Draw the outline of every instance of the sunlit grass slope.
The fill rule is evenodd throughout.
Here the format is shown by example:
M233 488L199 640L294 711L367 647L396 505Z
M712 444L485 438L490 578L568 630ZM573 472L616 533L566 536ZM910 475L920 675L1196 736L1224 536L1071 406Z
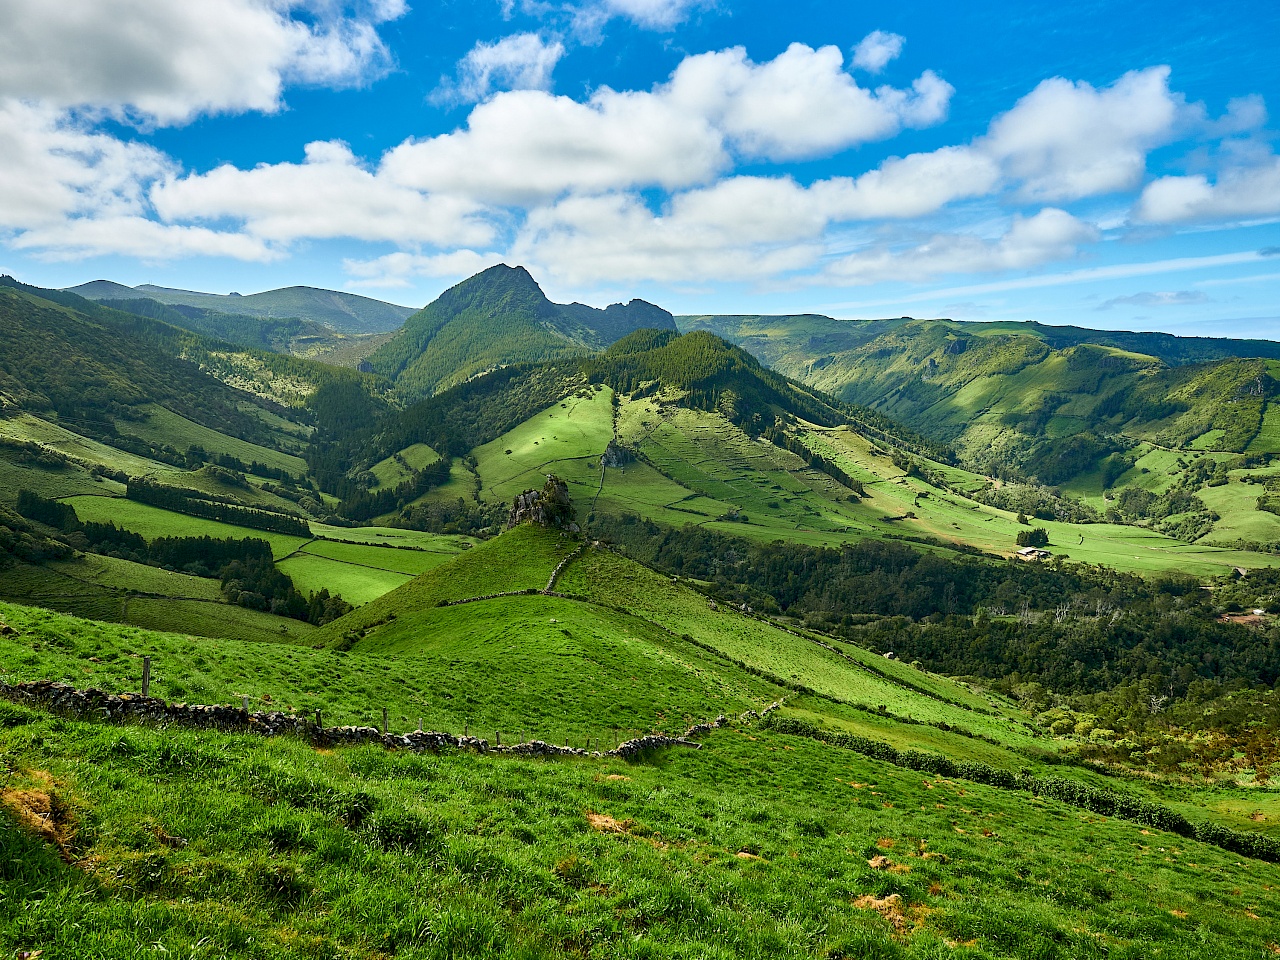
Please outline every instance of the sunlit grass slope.
M7 870L0 880L0 949L66 956L231 955L250 958L381 957L1015 957L1238 958L1266 956L1280 917L1272 892L1280 869L1026 796L919 775L805 741L740 727L711 733L701 751L674 751L640 764L390 754L374 747L320 754L296 741L264 742L252 737L92 725L0 704L0 740L14 789L59 799L85 825L69 847L81 865L70 867L28 833L0 830Z

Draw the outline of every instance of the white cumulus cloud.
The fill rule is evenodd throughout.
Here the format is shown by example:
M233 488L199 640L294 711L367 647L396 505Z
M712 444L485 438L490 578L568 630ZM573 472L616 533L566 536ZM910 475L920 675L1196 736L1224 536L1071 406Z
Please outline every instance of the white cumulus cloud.
M587 193L655 186L671 190L708 182L732 166L735 156L779 161L828 155L861 143L890 137L905 127L922 127L944 118L953 88L928 71L907 90L883 86L873 92L860 87L844 69L838 47L810 48L796 43L773 60L757 65L740 48L686 57L668 81L649 91L618 91L602 87L583 102L534 90L502 92L473 109L463 130L404 143L385 156L381 169L395 182L418 189L461 194L489 202L530 204L548 201L570 192Z
M350 86L379 73L390 64L390 53L376 31L377 23L404 13L404 3L387 0L370 5L363 16L344 16L339 5L323 0L208 0L158 3L150 0L6 0L0 34L0 95L62 108L89 108L159 124L181 123L203 113L277 110L287 81Z
M1147 223L1170 224L1183 222L1221 220L1280 214L1280 157L1272 156L1263 162L1250 165L1229 167L1218 175L1216 182L1212 182L1205 175L1175 176L1162 177L1147 185L1139 198L1135 211L1136 219Z
M478 217L476 204L458 196L428 195L398 185L365 169L344 143L316 142L307 145L305 162L262 165L246 171L227 164L206 173L167 179L154 187L150 197L161 218L169 222L231 219L243 222L245 232L264 240L285 243L300 239L350 237L363 240L456 245L489 243L493 227Z
M869 34L854 48L852 62L854 66L872 73L879 73L890 62L899 56L905 44L905 38L897 34L876 30Z
M748 157L773 160L794 160L831 154L857 144L885 139L905 127L922 128L941 122L946 116L953 88L931 71L924 72L908 90L884 86L873 91L861 87L843 68L843 55L835 45L815 49L795 42L774 60L759 64L752 62L741 47L686 58L676 69L667 88L655 93L714 123Z
M1168 89L1169 67L1160 66L1126 74L1110 86L1098 90L1087 83L1056 78L1044 81L1006 113L994 120L980 147L1003 163L1009 175L1021 181L1023 196L1036 200L1062 201L1135 188L1142 182L1148 151L1173 139L1183 100Z
M478 42L458 64L457 80L446 79L432 97L437 102L477 102L500 90L547 90L551 88L554 68L565 52L564 45L558 41L548 42L535 33L522 33L509 36L492 43Z

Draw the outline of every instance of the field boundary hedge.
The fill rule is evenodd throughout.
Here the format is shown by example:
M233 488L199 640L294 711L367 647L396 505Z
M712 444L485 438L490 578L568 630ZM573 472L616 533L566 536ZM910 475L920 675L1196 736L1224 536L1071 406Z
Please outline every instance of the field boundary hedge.
M279 534L311 538L312 534L308 523L299 517L210 500L196 491L156 484L130 477L126 489L126 499L191 516Z

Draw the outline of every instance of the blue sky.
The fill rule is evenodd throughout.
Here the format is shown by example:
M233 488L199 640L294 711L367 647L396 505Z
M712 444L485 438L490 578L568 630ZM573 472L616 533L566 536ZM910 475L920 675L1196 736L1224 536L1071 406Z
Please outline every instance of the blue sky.
M601 304L640 295L678 313L821 312L843 317L918 316L1039 321L1193 334L1280 337L1280 169L1272 111L1280 108L1280 9L1272 2L1063 4L901 2L890 6L793 0L479 0L429 3L410 0L58 0L10 0L0 41L0 270L41 286L65 286L96 278L243 293L298 283L345 289L416 306L491 262L525 263L553 298Z

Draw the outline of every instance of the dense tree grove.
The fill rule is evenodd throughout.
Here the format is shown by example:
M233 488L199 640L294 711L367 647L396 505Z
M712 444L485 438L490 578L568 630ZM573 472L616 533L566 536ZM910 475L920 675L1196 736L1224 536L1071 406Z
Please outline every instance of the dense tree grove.
M1175 696L1183 696L1196 681L1274 684L1280 677L1280 629L1258 630L1219 621L1213 597L1192 578L1172 577L1150 580L1100 567L1053 563L1030 564L978 556L947 558L888 541L863 541L837 550L780 543L761 544L692 527L672 530L633 515L619 519L596 517L591 524L592 535L612 541L633 557L663 570L709 582L716 595L801 618L809 625L947 674L1017 682L1033 680L1060 694L1094 693L1147 678ZM1247 589L1252 596L1270 589L1263 575Z
M50 541L62 548L64 558L74 549L175 570L197 576L220 579L224 594L231 603L317 624L327 623L351 610L352 606L326 589L308 599L296 589L291 579L275 567L271 544L258 538L160 537L148 543L143 536L110 523L82 522L72 507L25 490L20 492L19 503L24 516L61 531L61 541ZM24 555L17 550L6 551L33 562L56 555L56 551L33 549L40 542L27 534L32 543ZM0 529L0 547L7 540Z
M254 529L294 536L310 537L310 529L306 521L300 518L218 501L201 492L153 483L142 479L129 478L126 495L129 499L176 512Z

